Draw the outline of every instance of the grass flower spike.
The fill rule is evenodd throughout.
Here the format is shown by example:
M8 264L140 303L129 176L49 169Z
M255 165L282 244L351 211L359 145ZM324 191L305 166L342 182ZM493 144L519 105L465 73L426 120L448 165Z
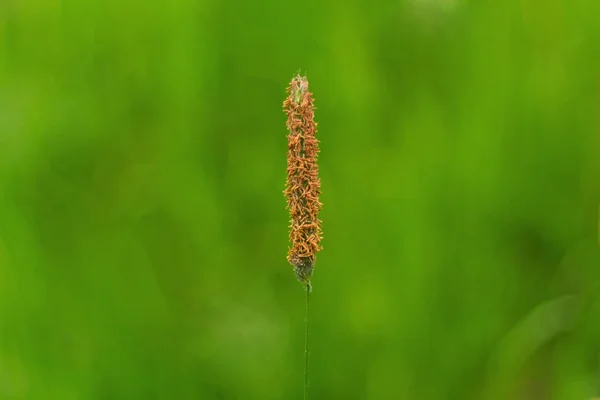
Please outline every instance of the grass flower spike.
M287 260L293 267L299 281L304 284L309 285L316 259L316 253L321 250L320 242L322 237L321 221L317 218L322 205L318 200L321 193L317 159L319 151L318 142L315 136L317 129L317 124L314 120L314 108L312 95L308 90L308 82L306 78L298 75L292 79L287 91L289 95L283 104L284 111L287 115L288 142L287 163L287 181L284 193L287 200L287 207L290 212L290 238L292 245L288 253Z

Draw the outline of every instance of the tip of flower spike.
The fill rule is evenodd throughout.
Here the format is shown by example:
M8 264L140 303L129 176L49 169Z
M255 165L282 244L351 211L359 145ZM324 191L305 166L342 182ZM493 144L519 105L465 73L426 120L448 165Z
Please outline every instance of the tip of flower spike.
M300 104L302 99L304 95L308 89L308 79L304 76L297 75L292 81L292 92L294 99L294 104Z

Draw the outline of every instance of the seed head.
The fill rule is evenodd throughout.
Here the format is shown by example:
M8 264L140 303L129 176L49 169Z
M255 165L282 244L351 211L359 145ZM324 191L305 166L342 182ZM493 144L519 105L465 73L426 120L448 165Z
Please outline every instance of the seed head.
M287 91L289 95L282 105L287 116L288 141L287 164L287 177L286 188L284 192L291 218L289 235L292 245L288 253L287 260L293 267L299 281L305 284L309 284L316 259L316 253L321 250L320 242L322 238L321 222L318 218L318 213L323 205L319 202L320 186L317 161L319 150L318 145L319 141L315 137L317 124L314 120L314 109L312 95L308 90L308 82L306 78L298 75L292 79Z

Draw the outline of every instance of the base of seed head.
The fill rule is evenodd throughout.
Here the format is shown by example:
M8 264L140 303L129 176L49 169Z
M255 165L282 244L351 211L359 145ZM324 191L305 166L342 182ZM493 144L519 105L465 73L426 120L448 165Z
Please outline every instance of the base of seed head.
M297 278L302 284L310 285L310 279L311 279L314 267L315 262L311 258L305 257L294 258L294 259L290 260L290 263L293 267Z

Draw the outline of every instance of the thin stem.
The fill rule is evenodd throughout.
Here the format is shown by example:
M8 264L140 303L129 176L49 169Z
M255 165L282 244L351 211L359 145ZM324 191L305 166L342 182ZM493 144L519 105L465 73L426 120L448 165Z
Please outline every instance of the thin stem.
M305 359L304 382L304 400L308 400L308 367L309 353L308 348L309 350L308 344L309 345L308 341L309 333L309 299L311 288L310 282L306 284L306 311L305 324L306 328L305 337Z

